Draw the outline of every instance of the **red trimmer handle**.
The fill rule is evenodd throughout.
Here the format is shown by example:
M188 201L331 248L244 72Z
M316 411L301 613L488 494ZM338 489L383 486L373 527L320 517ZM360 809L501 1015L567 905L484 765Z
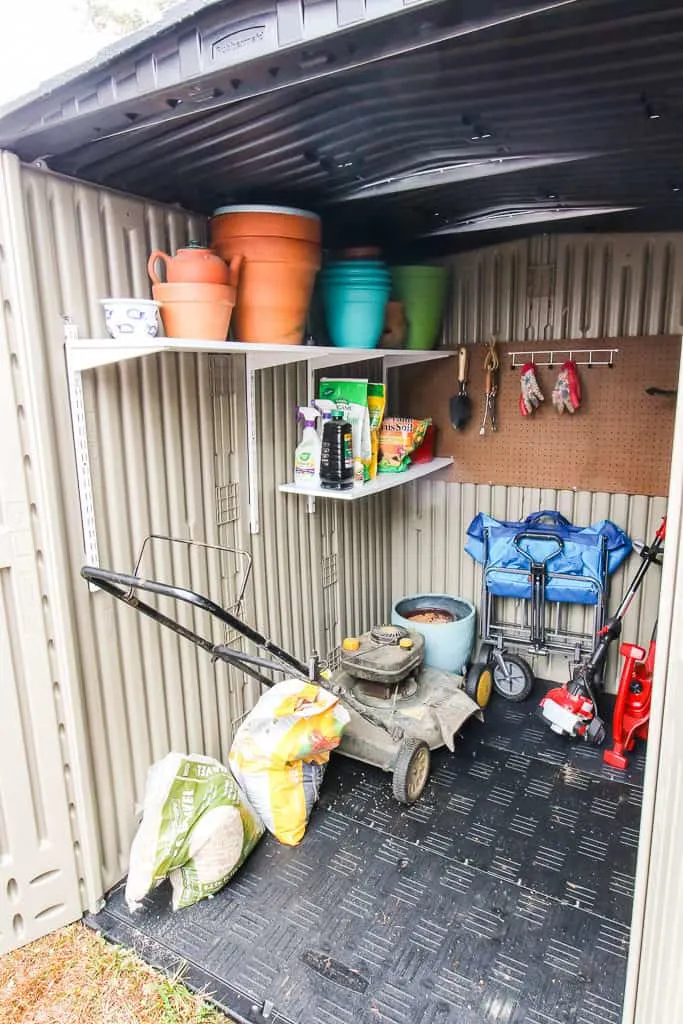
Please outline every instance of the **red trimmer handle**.
M660 542L664 542L666 534L666 526L667 518L668 517L664 516L660 525L656 533L656 537Z

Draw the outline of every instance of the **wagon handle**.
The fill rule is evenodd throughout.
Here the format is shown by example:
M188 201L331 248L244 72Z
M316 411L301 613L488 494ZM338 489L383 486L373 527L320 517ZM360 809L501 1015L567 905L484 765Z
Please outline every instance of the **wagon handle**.
M562 539L551 533L546 534L536 531L524 531L515 535L513 542L515 548L523 557L527 559L530 565L540 565L544 566L563 551L564 545ZM524 549L519 542L525 539L537 541L538 540L555 543L557 548L540 561L536 561L529 552Z

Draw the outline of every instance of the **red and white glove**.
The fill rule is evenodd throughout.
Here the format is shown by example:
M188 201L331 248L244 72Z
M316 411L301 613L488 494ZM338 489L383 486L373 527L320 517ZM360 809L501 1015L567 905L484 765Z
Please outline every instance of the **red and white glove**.
M574 361L566 361L561 368L552 393L552 402L558 413L563 414L565 410L573 414L579 407L581 403L581 386L576 365Z
M544 401L544 397L540 389L536 376L536 368L534 363L530 362L522 366L520 380L521 388L521 392L519 400L519 407L523 416L529 416L539 407L540 403Z

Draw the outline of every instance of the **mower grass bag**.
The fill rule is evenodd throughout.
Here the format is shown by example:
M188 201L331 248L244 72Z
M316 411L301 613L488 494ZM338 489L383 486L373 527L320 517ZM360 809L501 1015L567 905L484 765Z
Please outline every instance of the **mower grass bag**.
M341 706L337 697L317 685L290 679L276 684L262 696L242 724L234 739L229 759L232 772L269 831L281 842L288 845L297 845L303 837L310 814L317 800L330 752L339 745L343 731L350 720L348 712Z
M142 820L132 844L125 896L130 911L138 909L145 895L168 876L172 884L174 910L189 906L223 887L244 862L264 832L263 824L236 783L230 771L213 758L171 753L150 768L147 777Z

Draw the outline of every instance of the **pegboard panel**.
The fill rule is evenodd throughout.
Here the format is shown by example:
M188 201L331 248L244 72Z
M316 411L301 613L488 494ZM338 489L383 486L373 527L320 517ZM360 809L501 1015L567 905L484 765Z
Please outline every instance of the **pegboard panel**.
M449 399L457 390L457 358L411 367L401 373L401 414L432 418L438 430L437 453L455 458L450 480L459 482L659 496L667 495L675 410L675 397L646 395L646 387L677 388L681 346L679 336L649 337L592 340L593 348L617 348L613 367L579 367L583 397L578 413L559 415L552 406L551 394L560 364L552 369L539 365L538 377L546 402L532 417L523 418L518 409L520 369L512 370L510 353L535 347L526 342L499 346L500 367L496 433L479 434L484 405L484 371L485 345L470 345L469 391L472 401L472 420L464 430L454 431L449 420ZM588 347L583 340L538 346L557 352Z

